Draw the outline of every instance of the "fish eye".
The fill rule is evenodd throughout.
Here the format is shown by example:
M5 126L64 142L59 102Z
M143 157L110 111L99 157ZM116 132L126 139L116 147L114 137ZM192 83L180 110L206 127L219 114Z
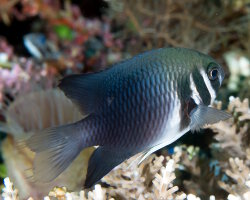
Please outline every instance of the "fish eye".
M220 72L218 68L218 65L215 63L210 63L208 66L207 73L209 80L213 81L219 78Z
M211 68L213 69L209 70L208 75L209 79L213 81L217 79L219 74L219 72L217 68Z

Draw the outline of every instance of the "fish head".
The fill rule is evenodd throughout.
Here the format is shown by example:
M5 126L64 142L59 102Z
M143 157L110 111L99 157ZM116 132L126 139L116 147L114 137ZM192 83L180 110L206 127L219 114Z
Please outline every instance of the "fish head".
M213 124L218 122L224 120L231 118L230 114L224 111L218 110L210 106L214 101L225 76L225 73L221 65L217 63L214 59L209 56L195 51L192 51L185 55L186 59L185 58L186 69L188 69L187 77L188 81L185 82L186 86L182 84L184 89L182 89L186 95L187 99L183 105L180 112L183 112L181 125L182 130L188 122L189 124L191 131L195 131L199 130L208 124Z
M207 106L212 104L215 99L224 79L225 75L225 73L221 65L217 63L214 59L209 56L204 54L198 53L198 55L194 59L189 62L191 66L190 67L189 82L191 97L194 101L196 105L205 105Z

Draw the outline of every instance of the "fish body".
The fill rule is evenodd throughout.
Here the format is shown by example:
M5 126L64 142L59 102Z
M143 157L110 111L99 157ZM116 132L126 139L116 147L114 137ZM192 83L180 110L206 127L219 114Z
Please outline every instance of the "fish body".
M223 68L210 57L193 50L180 48L164 48L147 52L130 59L114 65L108 69L97 73L78 75L73 75L63 78L58 87L78 106L85 118L75 123L53 128L31 137L27 142L31 149L36 152L34 167L36 178L43 181L50 181L60 174L84 148L98 145L89 162L85 187L90 187L99 180L117 165L132 156L140 152L144 152L144 157L157 150L173 142L190 130L198 130L206 124L213 123L229 118L229 114L209 107L215 98L224 77Z

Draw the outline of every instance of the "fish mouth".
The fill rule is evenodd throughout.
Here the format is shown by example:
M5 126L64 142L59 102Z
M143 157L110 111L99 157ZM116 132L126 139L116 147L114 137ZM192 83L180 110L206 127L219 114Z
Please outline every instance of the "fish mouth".
M223 68L221 66L220 70L220 74L219 79L220 86L221 86L223 81L225 77L225 72Z
M221 86L225 76L223 73L220 77L219 75L219 80L220 86Z

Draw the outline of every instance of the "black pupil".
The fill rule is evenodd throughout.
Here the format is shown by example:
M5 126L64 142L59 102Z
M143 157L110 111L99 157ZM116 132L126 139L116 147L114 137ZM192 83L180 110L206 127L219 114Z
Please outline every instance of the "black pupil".
M213 69L211 74L213 79L216 79L218 74L218 72L215 68L214 71Z

